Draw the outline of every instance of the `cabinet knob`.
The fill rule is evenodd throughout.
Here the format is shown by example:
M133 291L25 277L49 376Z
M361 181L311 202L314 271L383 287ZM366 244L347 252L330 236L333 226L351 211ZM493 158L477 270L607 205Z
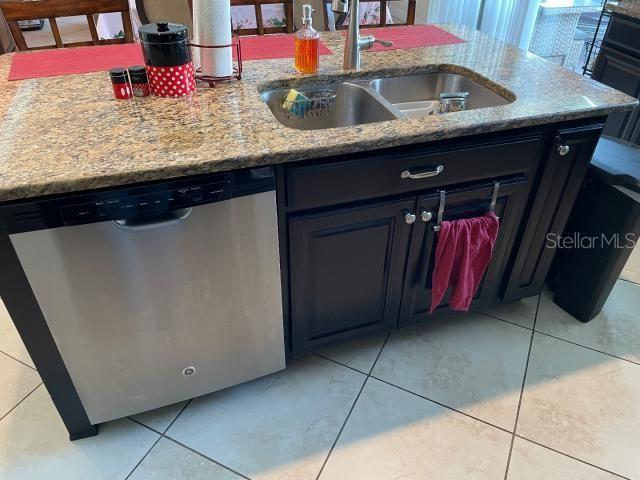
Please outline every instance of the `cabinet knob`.
M416 216L414 213L407 211L405 211L405 220L407 224L412 224L415 222L417 217Z
M425 210L424 209L421 213L421 220L426 223L427 223L432 220L433 216L432 212Z
M568 154L570 151L570 146L568 145L559 145L558 148L558 152L560 156L564 156Z

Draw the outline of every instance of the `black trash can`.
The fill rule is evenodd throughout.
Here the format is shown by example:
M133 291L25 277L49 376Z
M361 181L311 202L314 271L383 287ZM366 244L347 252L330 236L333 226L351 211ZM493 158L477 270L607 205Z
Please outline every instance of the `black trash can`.
M640 146L609 137L603 137L597 147L587 177L575 204L562 237L548 239L557 249L553 267L550 273L549 283L555 291L554 302L578 320L588 322L601 311L640 236Z

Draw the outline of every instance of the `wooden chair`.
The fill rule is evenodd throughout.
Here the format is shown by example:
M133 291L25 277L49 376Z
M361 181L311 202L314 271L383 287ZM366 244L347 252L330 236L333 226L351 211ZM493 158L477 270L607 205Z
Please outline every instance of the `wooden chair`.
M234 31L239 35L259 35L279 33L291 33L294 31L293 10L293 0L231 0L231 6L254 6L257 28L238 28ZM285 25L281 27L264 27L262 11L262 5L273 5L276 4L283 4L285 13Z
M131 23L128 0L31 0L27 1L0 1L0 9L4 15L19 51L29 50L111 44L126 43L133 43L134 39ZM56 45L28 48L18 22L25 20L37 20L35 19L48 18ZM64 44L55 18L86 15L92 41L87 41ZM94 14L121 13L125 38L101 40L98 36Z
M238 28L233 31L239 35L260 35L276 33L292 33L294 29L293 14L293 0L231 0L231 7L248 6L254 6L256 22L256 28ZM136 8L140 18L143 23L152 23L162 19L184 24L191 29L192 25L192 0L136 0ZM273 5L276 4L283 4L285 12L285 26L279 27L264 27L262 11L262 5Z
M368 28L371 27L376 28L390 26L409 25L413 25L415 21L416 0L408 0L407 9L407 14L405 23L398 23L388 24L387 11L387 7L390 1L395 1L393 0L373 0L369 1L361 1L361 7L366 3L380 3L380 23L361 25ZM329 25L328 12L332 2L324 2L323 3L323 13L326 25ZM335 25L336 30L348 30L348 25Z
M0 54L8 53L16 51L17 49L16 45L8 25L0 9Z

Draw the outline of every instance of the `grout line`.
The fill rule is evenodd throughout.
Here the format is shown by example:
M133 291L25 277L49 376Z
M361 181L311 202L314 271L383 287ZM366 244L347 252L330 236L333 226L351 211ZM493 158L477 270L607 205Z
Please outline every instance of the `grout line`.
M313 355L317 356L321 358L332 362L342 366L359 373L366 375L368 375L367 373L345 364L338 361L325 356L314 352Z
M460 414L491 427L498 429L504 432L512 435L514 433L509 430L476 417L465 412L439 402L430 398L414 392L373 375L371 375L371 378L415 396L445 408L452 411Z
M532 328L523 326L514 322L503 319L488 313L486 313L479 311L474 311L473 313L479 314L484 316L487 317L497 320L522 328L526 330L530 331L534 330Z
M631 480L627 477L625 477L612 471L608 470L604 468L580 459L571 455L565 453L543 444L537 442L517 434L515 434L515 437L536 445L559 454L602 471L616 476L622 479Z
M226 465L219 462L190 447L175 439L169 436L163 435L163 439L164 438L182 447L215 464L233 473L246 480L251 480L250 478Z
M542 294L539 294L534 320L527 357L525 367L521 388L512 435L505 471L504 480L507 480L509 472L510 463L515 439L518 422L526 381L529 363L530 361L532 346L534 339L536 322L542 298Z
M1 350L0 349L0 353L14 360L31 369L37 372L37 369L32 366L13 356Z
M9 410L3 415L0 417L0 421L1 421L5 418L12 412L23 402L44 383L41 380L40 383L37 385L29 392Z
M155 441L149 449L137 463L125 478L125 480L128 480L130 477L139 466L149 454L157 444L160 440L163 437L160 435Z
M639 285L640 287L640 282L638 282L624 278L620 277L619 278L618 280L621 280L634 285Z
M126 417L126 418L135 423L152 431L160 435L163 435L163 433L157 430L152 427L141 422L132 417Z
M159 435L158 441L163 438L172 442L223 468L233 473L246 480L251 480L250 478L219 462L188 446L164 433L161 432L131 417L126 417L131 421ZM165 431L166 432L183 412L193 399L190 399L187 403ZM131 475L132 471L129 475Z
M635 361L631 360L615 355L584 345L565 339L540 331L536 331L533 333L543 335L549 337L577 346L599 353L627 362L637 365L640 365L640 362Z
M390 337L391 333L388 333L374 361L371 366L367 375L344 421L317 475L315 480L319 480L320 477L338 441L363 391L380 356ZM343 365L338 362L334 362L341 365ZM359 371L360 370L352 369L353 370Z
M162 433L162 435L166 434L171 427L191 403L193 399L189 399L180 411L176 416L170 423Z
M170 423L163 432L159 432L152 428L148 427L151 430L159 434L158 438L156 440L150 448L145 454L138 462L131 471L125 478L125 480L128 480L134 472L140 465L158 443L164 436L164 435L182 413L191 402L193 399L189 399L180 411L176 416ZM130 417L126 417L134 422L146 427L147 426L138 421Z

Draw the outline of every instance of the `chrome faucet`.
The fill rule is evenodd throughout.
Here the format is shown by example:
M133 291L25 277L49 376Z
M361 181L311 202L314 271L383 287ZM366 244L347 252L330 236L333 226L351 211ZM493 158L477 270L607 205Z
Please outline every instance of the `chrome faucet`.
M345 43L343 68L351 70L360 70L360 64L361 50L370 49L376 42L386 47L390 47L394 44L390 41L378 40L372 35L360 36L359 32L360 28L359 21L359 0L351 0L351 7L349 8L348 0L332 0L332 10L337 13L344 15L350 12L350 18L348 31Z

